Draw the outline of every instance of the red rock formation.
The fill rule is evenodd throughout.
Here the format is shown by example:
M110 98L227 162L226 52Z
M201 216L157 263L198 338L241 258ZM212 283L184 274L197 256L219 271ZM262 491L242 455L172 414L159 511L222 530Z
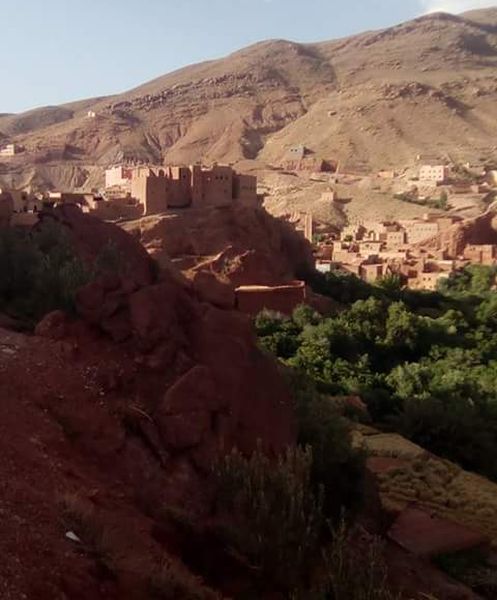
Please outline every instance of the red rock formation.
M488 539L479 532L452 521L436 516L416 507L407 507L398 517L392 526L388 534L389 538L414 555L422 557L430 557L470 550L483 547L489 543Z
M97 278L79 291L76 298L78 313L85 322L97 328L117 343L125 343L135 357L135 361L163 379L153 396L153 401L144 399L155 418L166 448L185 451L190 458L194 449L196 458L204 447L207 453L229 450L234 445L250 453L260 439L268 451L279 452L294 440L289 394L281 382L275 364L257 351L255 338L249 320L234 311L226 310L234 304L234 292L207 273L198 272L192 282L182 281L170 271L162 271L159 279L154 284L154 272L150 259L139 243L117 227L97 220L72 207L56 209L50 217L67 226L78 252L88 260L96 261L111 241L125 270ZM60 339L62 330L60 315L55 314L47 317L38 327L38 332L47 335L47 330ZM198 294L211 300L210 304L198 302ZM174 399L171 411L171 393Z
M236 286L245 285L276 285L296 279L301 271L312 268L314 264L311 245L287 223L273 217L263 209L240 206L234 206L228 208L179 211L166 215L149 217L122 225L126 230L134 233L154 256L161 256L164 252L185 271L209 271L221 276Z
M126 268L120 273L106 274L81 289L77 296L78 319L72 320L59 311L48 315L37 325L35 337L0 331L0 388L2 392L0 427L0 469L2 514L0 584L2 598L113 598L148 598L149 577L166 558L173 563L174 573L186 570L174 557L173 539L162 532L160 543L152 534L152 523L147 516L175 506L193 512L200 520L211 509L213 460L235 446L249 454L260 441L269 453L277 453L296 442L291 398L274 362L258 350L249 319L229 308L229 295L201 279L192 283L164 270L157 280L150 258L137 241L118 228L101 222L72 208L61 208L44 217L64 224L78 252L91 265L111 240ZM87 519L97 550L65 537ZM112 562L113 576L104 580L96 571L91 552L102 552ZM213 303L199 302L196 286L208 286ZM207 589L201 597L215 597Z

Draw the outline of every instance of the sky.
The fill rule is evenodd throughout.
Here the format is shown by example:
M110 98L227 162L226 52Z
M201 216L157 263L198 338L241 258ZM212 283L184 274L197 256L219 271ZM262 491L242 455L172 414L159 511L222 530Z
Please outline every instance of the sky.
M81 99L122 92L183 66L222 56L255 42L275 38L306 42L334 39L363 31L390 26L431 11L442 10L455 13L497 4L497 0L365 0L221 0L15 0L0 0L0 113L19 112L38 106L55 105Z

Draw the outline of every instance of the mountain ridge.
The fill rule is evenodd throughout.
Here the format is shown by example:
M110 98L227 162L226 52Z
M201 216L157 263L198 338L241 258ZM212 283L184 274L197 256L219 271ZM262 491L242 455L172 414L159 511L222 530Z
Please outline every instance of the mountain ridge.
M349 170L405 167L419 154L443 156L450 152L460 160L497 160L497 14L497 7L455 15L435 12L395 26L313 44L271 39L251 45L222 58L184 67L120 94L76 101L56 107L44 107L16 115L0 116L0 139L13 141L26 148L24 153L0 164L0 184L15 186L57 187L67 180L69 170L78 173L77 179L85 181L85 172L97 169L101 175L86 179L86 186L100 182L104 167L125 160L178 163L218 161L233 164L249 158L263 165L278 165L291 145L303 144L324 157L337 160ZM89 110L96 114L95 119L88 116Z

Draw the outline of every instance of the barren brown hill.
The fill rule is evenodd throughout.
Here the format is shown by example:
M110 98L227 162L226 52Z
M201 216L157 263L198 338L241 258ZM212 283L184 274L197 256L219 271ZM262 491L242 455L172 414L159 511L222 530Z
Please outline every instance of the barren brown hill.
M300 142L325 157L339 159L346 169L407 166L419 153L470 160L497 158L497 8L460 15L432 14L391 28L318 44L302 44L279 40L260 43L221 59L191 66L159 78L122 95L79 102L59 107L47 107L19 115L0 116L0 138L15 141L25 146L25 152L0 164L0 181L7 185L44 187L93 186L100 184L103 167L125 158L147 161L178 163L199 161L237 162L242 159L259 159L258 165L278 163L289 147ZM96 118L88 117L88 110L96 112Z

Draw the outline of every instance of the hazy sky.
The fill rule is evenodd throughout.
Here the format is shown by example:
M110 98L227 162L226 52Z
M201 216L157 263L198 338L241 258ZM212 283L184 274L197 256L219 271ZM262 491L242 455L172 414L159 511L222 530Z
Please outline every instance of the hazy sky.
M221 56L254 42L270 38L281 38L299 41L314 41L331 39L366 30L389 26L432 10L443 10L455 12L497 4L497 0L488 2L475 0L333 0L15 0L0 0L0 112L16 112L37 106L55 104L123 91L187 64Z

